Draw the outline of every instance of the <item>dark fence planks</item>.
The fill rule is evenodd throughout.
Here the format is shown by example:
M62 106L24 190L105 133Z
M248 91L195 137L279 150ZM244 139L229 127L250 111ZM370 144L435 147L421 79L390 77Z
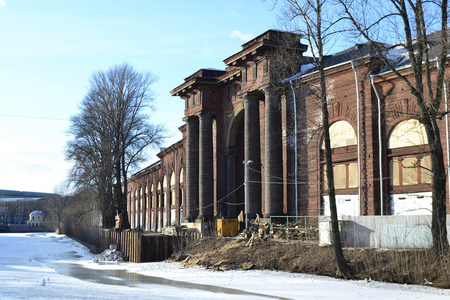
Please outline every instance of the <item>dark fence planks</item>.
M113 231L105 230L101 232L101 246L102 250L109 248L109 245L117 245L119 251L123 252L128 261L137 263L144 262L163 261L172 255L175 249L180 247L187 236L191 238L199 238L199 236L188 234L181 236L169 236L156 233L147 233L127 231Z

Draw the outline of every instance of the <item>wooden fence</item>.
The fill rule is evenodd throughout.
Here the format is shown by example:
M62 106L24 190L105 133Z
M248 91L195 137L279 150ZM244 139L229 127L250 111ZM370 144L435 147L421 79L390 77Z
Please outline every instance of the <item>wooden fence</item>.
M141 262L141 256L142 246L141 248L142 240L142 233L138 232L122 231L111 231L101 231L101 249L104 250L109 248L109 245L116 245L119 251L123 252L126 258L131 262Z
M148 233L125 231L105 231L107 230L101 232L101 246L102 250L108 249L110 245L116 245L119 251L123 252L128 261L137 263L159 261L165 260L173 254L174 250L178 249L184 245L186 239L199 239L201 234L195 233L182 233L175 236L169 236L157 233Z

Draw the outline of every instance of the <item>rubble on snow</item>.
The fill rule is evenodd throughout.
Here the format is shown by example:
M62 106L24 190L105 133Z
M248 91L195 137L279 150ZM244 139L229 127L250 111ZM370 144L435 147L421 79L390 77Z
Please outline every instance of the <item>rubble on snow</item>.
M125 257L123 252L119 251L118 250L116 245L110 245L109 248L104 251L98 255L93 259L93 262L97 263L102 262L120 262L125 261Z

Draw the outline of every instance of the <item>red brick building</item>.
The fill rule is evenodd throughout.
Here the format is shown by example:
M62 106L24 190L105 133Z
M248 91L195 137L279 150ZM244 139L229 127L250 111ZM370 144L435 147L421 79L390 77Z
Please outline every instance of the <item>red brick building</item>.
M308 48L299 42L299 37L292 34L270 30L242 45L242 50L224 60L225 70L201 69L188 77L170 93L185 100L185 124L181 128L183 139L158 154L160 161L144 169L130 178L128 209L132 227L155 231L167 225L196 220L210 221L219 217L236 217L243 210L250 218L286 215L328 215L326 183L323 179L324 161L322 146L321 113L314 90L319 78L307 58L301 56ZM389 72L384 72L372 49L367 45L356 46L326 58L326 70L338 214L347 215L431 214L431 177L426 169L430 164L427 154L427 142L423 127L415 116L417 109L415 102L406 85ZM290 72L297 75L282 81L278 70L280 50L297 54L302 66L289 65ZM439 122L445 151L448 138L445 115ZM404 74L409 74L408 64L406 60L398 66ZM285 45L286 37L297 40L296 44Z

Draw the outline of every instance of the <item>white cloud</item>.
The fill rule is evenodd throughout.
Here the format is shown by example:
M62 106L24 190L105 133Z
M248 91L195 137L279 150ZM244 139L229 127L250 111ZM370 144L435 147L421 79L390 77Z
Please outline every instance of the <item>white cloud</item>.
M253 36L252 34L243 34L239 31L238 30L234 30L230 35L231 38L239 38L241 40L246 41L250 40Z
M6 1L4 0L0 0L0 8L6 6Z

